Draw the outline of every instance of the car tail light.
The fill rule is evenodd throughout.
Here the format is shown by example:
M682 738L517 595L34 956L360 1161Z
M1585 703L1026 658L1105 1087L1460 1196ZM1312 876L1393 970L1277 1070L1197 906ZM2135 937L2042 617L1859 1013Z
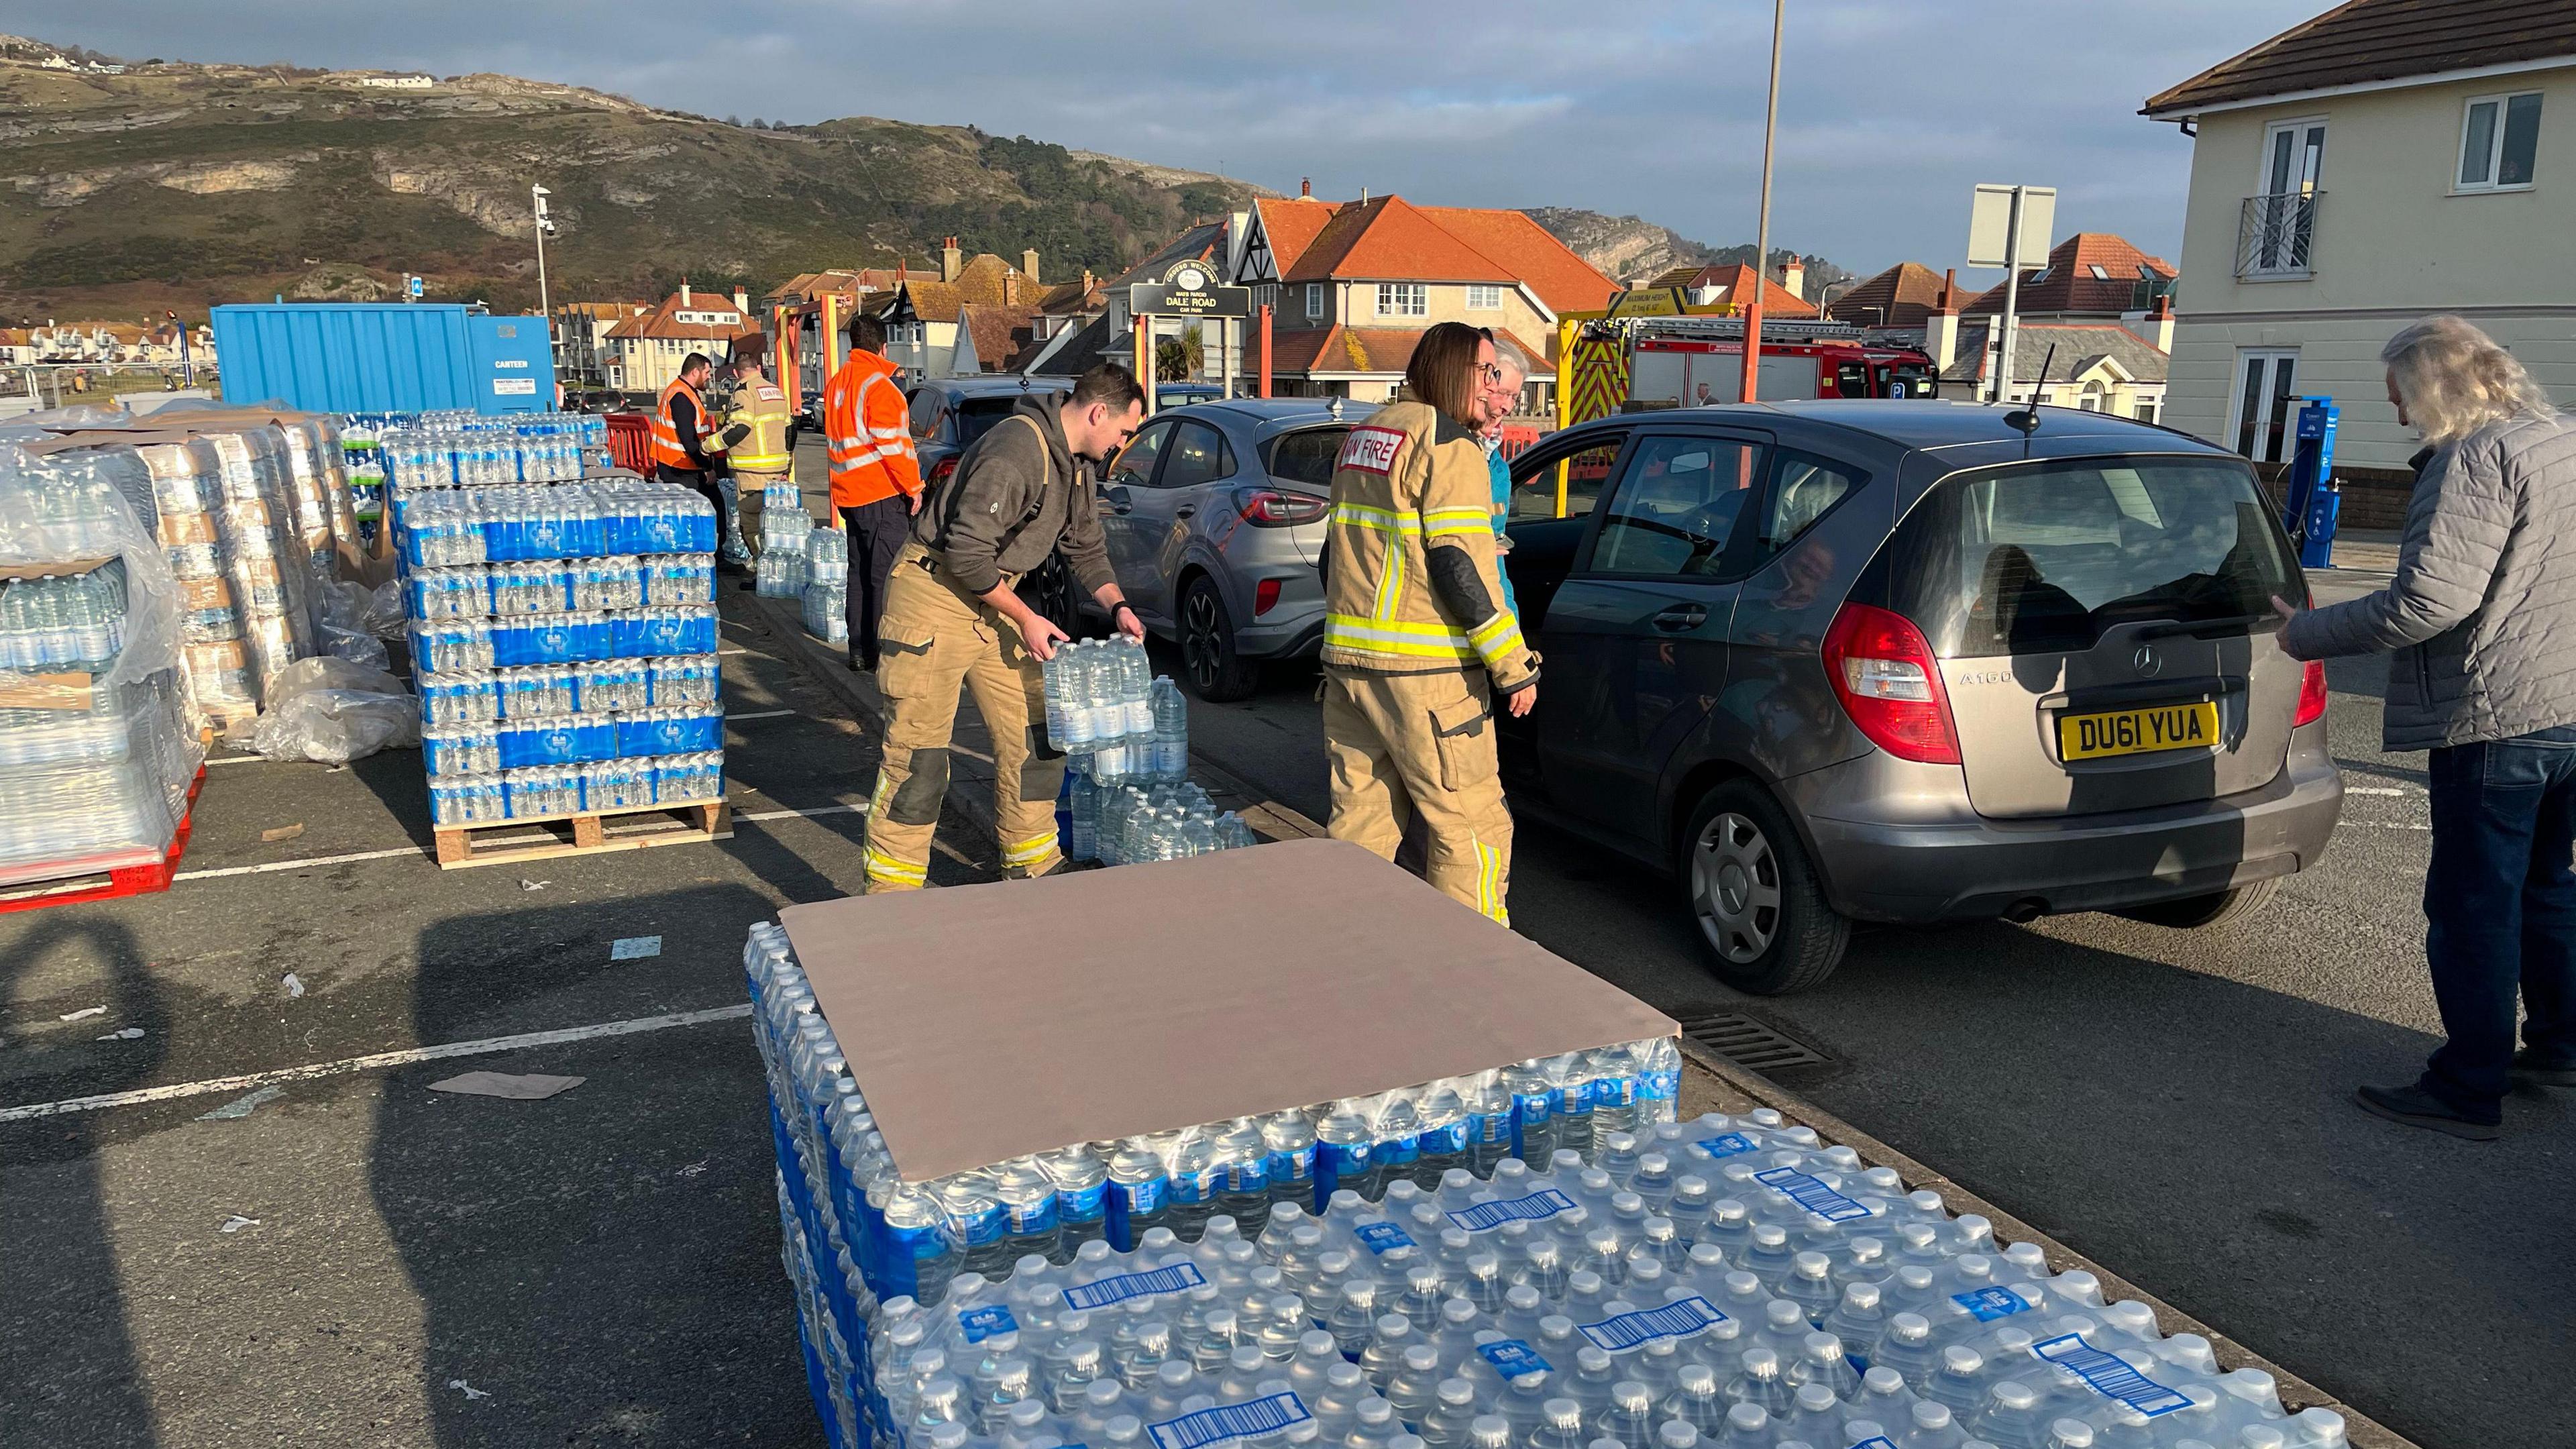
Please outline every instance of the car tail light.
M1249 487L1235 490L1234 501L1242 520L1257 526L1271 527L1299 525L1320 520L1329 508L1328 500L1310 495L1263 487Z
M1282 580L1276 577L1259 579L1256 584L1254 610L1255 616L1264 615L1276 605L1281 593Z
M1959 744L1936 661L1920 629L1902 615L1864 604L1846 604L1837 615L1824 642L1824 663L1841 704L1853 723L1876 745L1899 758L1922 763L1959 764Z
M2301 689L2292 722L2294 728L2312 723L2322 718L2326 712L2328 692L2325 670L2321 661L2312 660L2304 662Z
M947 481L956 470L960 455L955 452L941 458L933 464L927 482L934 485Z

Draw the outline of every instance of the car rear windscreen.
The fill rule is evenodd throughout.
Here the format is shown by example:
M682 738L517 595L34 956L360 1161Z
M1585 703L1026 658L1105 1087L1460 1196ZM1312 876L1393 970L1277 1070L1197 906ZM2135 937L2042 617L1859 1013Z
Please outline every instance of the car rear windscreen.
M966 398L957 405L959 446L970 445L1016 409L1020 399L1017 394L985 398Z
M1320 492L1329 491L1336 462L1348 431L1345 427L1333 426L1304 429L1283 434L1270 443L1267 471L1274 480L1310 486Z
M2111 626L2144 621L2257 624L2272 618L2271 597L2305 598L2292 558L2245 463L2189 458L2119 457L2019 465L1953 476L1937 484L1903 519L1884 554L1889 605L1918 623L1936 655L1951 659L2088 650Z

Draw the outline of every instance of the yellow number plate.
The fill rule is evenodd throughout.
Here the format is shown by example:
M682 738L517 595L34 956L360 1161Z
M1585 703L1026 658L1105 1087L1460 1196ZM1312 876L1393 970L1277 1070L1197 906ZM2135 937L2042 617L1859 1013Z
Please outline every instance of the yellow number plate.
M2061 758L2069 761L2196 748L2213 748L2219 743L2217 706L2211 700L2191 704L2060 717Z

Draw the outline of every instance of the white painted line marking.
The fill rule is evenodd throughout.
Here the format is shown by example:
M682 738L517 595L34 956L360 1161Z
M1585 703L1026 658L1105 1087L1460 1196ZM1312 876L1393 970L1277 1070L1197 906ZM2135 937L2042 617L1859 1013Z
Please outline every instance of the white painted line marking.
M752 1011L748 1002L725 1007L385 1052L333 1061L93 1096L0 1108L0 1123L219 1093L240 1092L276 1083L299 1081L464 1056L495 1053L744 1018Z
M2357 786L2346 785L2345 791L2347 795L2402 797L2421 795L2426 792L2413 789L2391 787Z
M734 656L750 654L752 651L739 647L720 648L715 652L720 656Z
M212 767L250 763L269 763L268 757L257 755L206 758L202 763L207 767Z
M778 709L774 710L741 713L728 713L724 717L728 723L735 721L771 718L794 715L800 712L790 709Z
M406 856L424 857L429 853L415 845L400 848L267 863L252 865L179 872L172 877L174 882L269 873Z
M2345 820L2343 824L2360 828L2372 828L2415 831L2428 831L2432 828L2429 823L2385 822L2377 822Z

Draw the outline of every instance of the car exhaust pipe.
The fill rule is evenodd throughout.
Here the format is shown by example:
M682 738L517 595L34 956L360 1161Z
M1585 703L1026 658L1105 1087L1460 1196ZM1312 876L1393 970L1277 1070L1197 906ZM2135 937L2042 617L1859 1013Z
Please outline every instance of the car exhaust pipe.
M2025 924L2048 913L2047 903L2035 897L2016 902L2003 911L2003 919L2015 924Z

